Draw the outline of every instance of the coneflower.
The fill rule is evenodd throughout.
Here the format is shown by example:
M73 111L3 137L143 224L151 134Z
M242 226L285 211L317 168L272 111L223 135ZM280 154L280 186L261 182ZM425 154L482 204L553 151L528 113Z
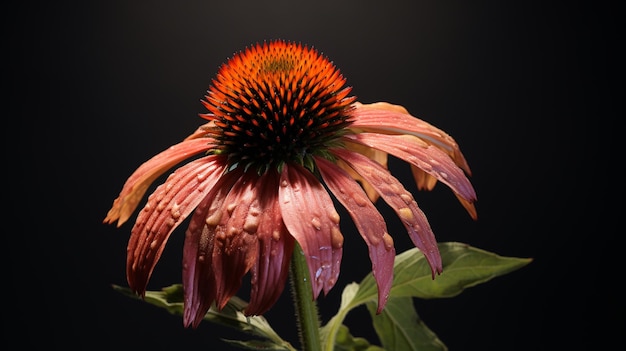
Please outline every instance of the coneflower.
M183 141L158 154L140 166L127 180L103 222L121 225L129 219L151 184L165 172L184 161L148 198L133 227L127 250L127 277L130 288L141 296L145 293L149 279L171 233L191 214L183 251L184 325L197 326L211 306L221 309L238 290L245 275L250 273L251 285L250 301L245 311L248 316L262 314L272 307L283 291L289 272L289 266L296 242L306 256L314 298L328 293L338 279L343 250L343 236L340 230L340 219L333 203L333 196L346 209L367 246L379 292L378 312L384 308L392 284L395 249L384 219L373 203L381 197L399 216L414 244L422 251L431 267L433 277L442 271L441 257L430 225L411 194L387 169L387 154L409 162L419 189L430 189L439 181L449 186L472 217L476 218L474 190L467 177L470 170L456 142L445 132L409 114L403 107L386 103L361 104L353 97L345 79L331 61L310 47L288 41L276 40L252 46L236 54L221 67L202 102L209 113L199 115L208 121Z

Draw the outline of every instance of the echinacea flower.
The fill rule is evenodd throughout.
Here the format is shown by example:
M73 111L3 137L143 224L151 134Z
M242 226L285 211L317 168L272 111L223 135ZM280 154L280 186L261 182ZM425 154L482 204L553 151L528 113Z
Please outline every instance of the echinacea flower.
M333 197L346 209L367 246L379 292L378 312L385 306L392 285L395 248L384 219L374 205L380 197L397 213L413 242L425 256L434 276L442 271L442 263L435 238L427 219L408 190L387 170L387 154L410 163L418 189L432 189L437 181L447 184L474 219L476 194L467 177L470 170L456 142L445 132L411 115L403 107L382 102L370 104L356 102L338 69L325 57L309 46L278 40L252 46L236 54L221 67L202 102L209 112L200 116L209 121L181 142L158 154L140 166L127 180L103 222L120 226L129 219L151 184L168 170L186 160L149 196L132 229L127 249L127 277L130 288L139 295L144 295L151 275L172 232L190 215L183 252L184 324L197 326L212 305L221 310L241 286L243 277L250 272L251 292L246 315L259 315L269 310L284 290L295 242L299 244L307 260L314 297L328 293L338 279L343 250L343 236L340 230L340 217L333 204Z

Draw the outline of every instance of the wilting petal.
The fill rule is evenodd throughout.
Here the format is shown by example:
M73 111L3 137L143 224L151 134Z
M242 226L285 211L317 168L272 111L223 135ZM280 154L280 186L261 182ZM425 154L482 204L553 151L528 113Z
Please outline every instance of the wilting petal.
M183 279L184 300L183 323L185 327L192 326L196 328L203 319L207 311L209 310L215 299L215 281L210 254L213 250L214 240L214 231L210 231L205 224L204 218L201 214L206 215L211 204L212 198L206 197L204 201L198 206L192 217L186 233L183 249Z
M282 293L288 277L290 260L293 252L295 239L289 233L283 222L278 201L278 174L272 171L265 173L257 183L256 187L257 199L263 215L259 217L257 234L259 242L259 256L256 264L251 268L251 286L250 301L245 310L245 315L260 315L266 312L278 299Z
M321 289L326 295L336 282L339 274L342 254L343 238L339 226L339 216L334 207L332 200L326 190L312 173L304 168L293 164L285 164L281 176L279 190L279 201L284 223L291 234L301 246L306 257L310 272L314 298L318 297Z
M179 168L161 185L155 191L148 199L146 206L139 214L136 222L132 229L127 249L127 274L129 285L132 290L143 296L149 279L156 264L160 257L169 237L174 230L195 208L205 196L222 173L223 168L216 164L216 156L209 156L189 163Z
M183 271L184 305L183 322L185 326L197 327L216 298L216 288L215 273L213 265L213 257L216 229L222 214L221 209L229 190L242 173L238 169L223 174L207 194L204 199L197 207L190 220L189 226L186 232L183 250Z
M393 268L395 256L395 250L392 237L388 234L384 218L369 199L361 187L350 175L334 164L322 158L316 158L316 162L325 183L338 200L346 209L352 218L359 232L367 244L372 265L372 272L378 286L378 314L382 311L386 303L393 280Z
M106 223L112 223L117 220L118 227L126 222L143 197L146 191L153 182L166 171L178 163L194 155L207 150L211 148L210 139L194 139L181 142L156 155L141 165L136 170L126 181L118 197L114 200L113 205L103 222Z
M361 133L359 134L346 136L347 139L360 143L369 147L380 149L418 167L438 180L447 185L457 194L470 203L476 201L476 194L471 183L464 173L462 169L457 166L449 156L440 149L424 142L420 139L416 137L408 135L390 135L370 133Z
M354 143L351 143L344 146L350 150L356 151L381 164L384 168L388 168L388 155L387 153L377 149ZM357 173L349 166L345 165L343 161L338 160L337 165L346 171L350 176L361 184L371 202L376 202L379 196L375 189L370 185Z
M332 152L345 161L358 173L362 176L374 187L389 206L395 210L405 226L412 241L424 254L431 267L433 279L436 273L441 273L442 269L442 263L436 240L427 219L418 206L410 192L405 189L402 184L385 169L377 163L362 155L345 149L333 149Z
M258 257L258 241L257 234L260 218L263 214L256 191L257 182L259 177L254 171L242 175L233 186L218 210L222 212L218 224L215 229L215 243L213 249L213 267L215 275L216 289L216 307L221 310L240 287L244 276L256 262Z
M428 123L407 113L401 112L405 109L398 106L383 102L371 104L365 104L355 103L355 109L353 113L354 121L350 128L355 130L394 134L405 134L414 135L440 148L450 155L456 164L467 173L471 175L471 171L456 141L449 135L443 131Z

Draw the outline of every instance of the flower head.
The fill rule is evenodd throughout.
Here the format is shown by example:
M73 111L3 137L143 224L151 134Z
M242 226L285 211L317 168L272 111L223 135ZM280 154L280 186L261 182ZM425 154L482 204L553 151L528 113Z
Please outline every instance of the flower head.
M373 204L381 197L399 216L414 244L422 251L431 267L433 277L442 271L441 259L431 227L411 194L387 169L387 154L409 162L419 189L432 189L437 180L449 186L472 217L476 218L474 189L466 176L470 170L457 144L449 135L424 121L411 116L403 107L386 103L363 104L356 102L338 69L313 48L290 42L278 40L252 46L236 54L221 67L202 103L209 112L200 116L208 121L183 141L158 154L140 166L127 180L103 222L121 225L128 220L153 182L164 173L183 161L189 161L178 168L149 196L132 229L127 251L127 277L130 288L141 296L145 293L149 279L172 232L191 214L183 250L184 323L196 327L212 304L221 309L240 287L244 276L249 273L251 281L250 302L245 311L247 315L263 314L274 304L284 289L291 257L296 243L302 248L308 264L314 297L328 293L337 281L343 250L343 236L333 198L346 209L367 246L379 292L378 312L385 306L392 283L395 248L384 219Z

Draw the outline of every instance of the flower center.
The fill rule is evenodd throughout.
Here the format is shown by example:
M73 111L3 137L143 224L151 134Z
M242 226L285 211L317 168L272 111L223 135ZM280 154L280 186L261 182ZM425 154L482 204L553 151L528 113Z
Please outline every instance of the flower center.
M351 105L356 97L347 97L352 88L344 86L345 80L333 63L313 49L302 45L283 41L273 41L262 45L258 44L235 55L220 68L202 104L211 112L201 116L214 122L221 131L217 136L218 144L214 152L228 155L232 167L255 167L260 174L272 167L279 167L286 162L296 162L313 170L313 155L327 156L326 149L337 144L338 139L350 122Z

